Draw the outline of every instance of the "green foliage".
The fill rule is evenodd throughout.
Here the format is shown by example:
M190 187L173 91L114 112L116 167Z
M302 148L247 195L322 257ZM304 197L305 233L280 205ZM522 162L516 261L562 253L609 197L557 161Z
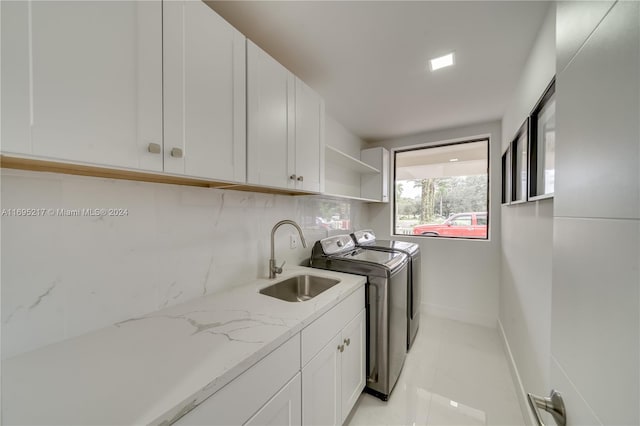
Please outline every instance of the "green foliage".
M420 223L430 223L439 222L455 213L479 211L487 211L488 202L487 195L487 175L476 175L474 176L462 176L417 180L413 181L413 187L421 187L421 194L415 198L403 197L404 188L403 183L408 181L396 181L396 215L419 218Z

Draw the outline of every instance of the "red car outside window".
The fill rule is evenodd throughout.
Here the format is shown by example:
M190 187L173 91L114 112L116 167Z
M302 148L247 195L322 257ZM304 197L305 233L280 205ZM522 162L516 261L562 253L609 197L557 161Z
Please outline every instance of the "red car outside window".
M467 213L459 213L452 216L441 224L428 224L415 226L412 233L415 235L452 237L473 238L487 238L487 212L469 212Z

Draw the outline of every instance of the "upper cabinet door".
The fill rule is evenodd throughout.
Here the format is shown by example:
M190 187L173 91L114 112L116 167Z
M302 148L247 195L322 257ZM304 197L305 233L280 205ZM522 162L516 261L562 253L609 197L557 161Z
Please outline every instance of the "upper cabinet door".
M247 39L247 108L248 112L247 157L248 166L247 173L247 183L284 188L295 188L295 176L287 172L290 170L289 159L293 153L294 131L294 86L295 76L252 42Z
M296 188L301 190L319 192L323 190L323 179L321 173L324 169L324 103L321 97L298 78L296 78L295 95L295 160Z
M206 178L246 182L246 124L245 119L246 85L245 37L217 14L202 1L165 1L163 5L164 121L164 170L168 172Z
M162 157L148 151L149 144L162 145L162 62L161 1L122 1L88 2L29 1L25 2L2 2L2 82L3 124L10 124L2 133L3 152L35 155L41 157L106 165L162 171Z

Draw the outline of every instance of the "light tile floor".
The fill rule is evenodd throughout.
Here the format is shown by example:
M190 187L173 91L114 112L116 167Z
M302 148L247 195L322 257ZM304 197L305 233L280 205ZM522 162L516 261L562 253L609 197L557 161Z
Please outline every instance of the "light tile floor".
M346 423L351 426L368 425L524 425L503 347L497 330L489 328L423 315L417 338L405 361L404 368L388 401L384 402L365 393L361 396Z

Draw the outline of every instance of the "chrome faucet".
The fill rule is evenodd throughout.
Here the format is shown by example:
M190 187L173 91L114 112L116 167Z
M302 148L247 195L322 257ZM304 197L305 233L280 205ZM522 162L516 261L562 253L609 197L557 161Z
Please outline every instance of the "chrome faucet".
M280 267L276 266L276 262L274 254L274 238L276 230L282 225L287 224L294 226L298 231L301 238L301 241L304 248L307 247L305 239L302 230L297 223L291 220L281 220L275 224L271 232L271 239L270 243L271 255L269 262L269 278L271 279L276 278L276 274L282 273L282 268L286 262L284 262Z

